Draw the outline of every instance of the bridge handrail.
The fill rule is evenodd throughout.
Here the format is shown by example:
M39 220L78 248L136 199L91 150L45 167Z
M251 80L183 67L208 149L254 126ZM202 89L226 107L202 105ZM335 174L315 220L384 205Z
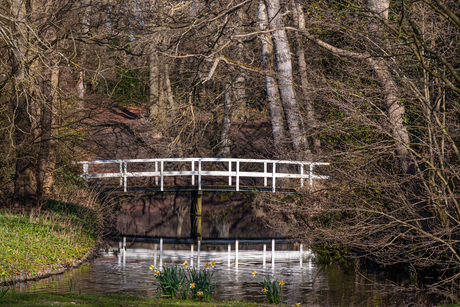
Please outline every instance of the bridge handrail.
M257 163L261 163L268 162L266 163L289 164L301 164L308 165L306 164L319 165L328 165L331 163L320 162L300 161L280 160L258 159L249 159L227 158L158 158L156 159L126 159L104 160L81 161L75 162L78 164L104 164L126 162L130 162L135 163L163 161L166 162L191 162L195 161L210 162L234 162L241 161L239 162Z
M329 165L329 163L321 162L300 161L278 160L250 159L224 158L160 158L156 159L127 159L105 160L81 161L73 162L77 164L83 164L83 172L80 176L87 180L90 178L120 178L120 185L124 185L124 191L127 192L127 181L128 177L155 177L155 184L158 185L158 177L161 177L160 190L164 191L164 176L192 176L192 185L195 185L195 176L198 176L198 190L202 190L201 181L201 176L211 176L228 177L229 181L228 185L232 187L232 178L236 177L236 191L239 191L239 177L251 177L264 178L264 186L267 186L267 179L272 178L272 192L276 192L276 178L301 178L301 187L304 187L304 179L309 179L310 189L313 187L313 179L328 179L328 176L319 176L313 174L313 167L317 165ZM104 173L90 174L88 170L89 164L113 164L118 163L121 171L117 173ZM128 163L150 163L155 162L155 172L128 172L127 167ZM164 162L191 162L191 171L164 171ZM228 162L228 171L203 171L201 166L203 162ZM278 164L295 164L300 166L300 174L280 173L275 171ZM259 172L255 171L245 172L240 171L240 163L264 163L264 172ZM304 170L305 165L309 166L308 174L304 174ZM272 172L268 172L268 164L272 164ZM232 172L232 164L236 163L236 169ZM195 170L195 162L198 162L198 171ZM162 166L158 171L158 164Z

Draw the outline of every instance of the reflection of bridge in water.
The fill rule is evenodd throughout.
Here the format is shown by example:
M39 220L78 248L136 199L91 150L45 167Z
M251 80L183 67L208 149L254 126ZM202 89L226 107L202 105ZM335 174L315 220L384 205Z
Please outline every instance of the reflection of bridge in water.
M117 186L123 187L123 191L117 192L167 192L190 191L192 196L190 215L192 223L191 236L194 240L201 241L202 237L201 223L202 205L202 191L267 192L297 193L299 189L305 188L305 181L308 181L307 186L311 191L314 187L314 181L320 179L328 179L328 176L314 174L314 167L330 165L327 163L319 162L249 159L215 158L167 158L165 159L136 159L81 161L76 163L83 165L83 172L80 176L87 180L94 179L98 180L105 179L101 183L112 187Z
M120 264L123 258L123 266L126 261L126 257L136 257L136 252L128 249L127 242L131 242L154 243L153 253L154 261L154 266L157 267L157 258L159 261L159 266L162 266L165 257L175 261L185 261L190 260L190 264L193 268L195 262L197 268L200 268L203 261L209 263L214 260L224 264L226 260L229 267L232 261L237 269L240 260L247 261L261 260L264 268L269 256L272 268L275 268L275 258L279 261L283 261L297 259L300 261L300 267L302 267L303 258L307 255L311 267L311 258L313 255L309 247L304 251L302 243L298 244L299 251L295 252L285 251L277 251L276 244L291 244L301 240L293 239L229 239L209 239L201 241L195 241L191 239L161 238L137 237L123 237L123 241L119 241L118 258ZM182 258L177 256L186 252L175 249L169 251L164 249L164 244L183 245L190 245L190 255ZM221 252L214 250L201 250L202 245L206 246L227 245L227 253ZM254 246L263 245L262 251L252 250L240 250L240 244L250 245ZM270 253L267 252L267 246L271 243ZM197 243L197 247L196 252L194 252L194 243ZM113 237L112 240L119 240L120 238ZM232 244L234 248L232 252Z

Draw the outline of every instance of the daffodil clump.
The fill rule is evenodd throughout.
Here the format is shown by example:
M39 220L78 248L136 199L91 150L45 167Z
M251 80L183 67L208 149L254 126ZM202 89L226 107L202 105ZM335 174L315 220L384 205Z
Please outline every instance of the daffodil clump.
M195 270L195 268L189 268L188 262L184 262L183 268L178 266L164 263L163 272L151 265L150 268L154 273L157 282L158 288L161 291L159 295L166 297L175 298L178 294L183 299L187 299L190 295L194 300L195 298L210 300L215 289L217 282L212 283L212 279L214 272L215 260L210 263L206 263L204 270Z
M161 272L159 268L155 268L152 264L149 269L152 270L156 279L158 288L161 292L160 296L168 297L171 298L175 298L177 293L181 287L182 282L184 278L185 273L182 268L173 265L169 265L165 264L163 268L163 272Z
M214 273L215 261L210 262L212 263L206 263L205 268L201 270L189 269L187 272L186 277L187 281L190 285L190 293L192 298L198 298L202 299L211 300L212 299L212 295L215 290L217 282L212 283L212 278ZM186 263L183 265L186 266Z
M259 279L258 284L262 287L262 291L266 298L269 303L274 303L278 304L282 302L284 281L282 280L278 281L276 278L274 281L271 281L270 276L266 276L261 282ZM259 274L255 271L252 271L253 277L255 277Z

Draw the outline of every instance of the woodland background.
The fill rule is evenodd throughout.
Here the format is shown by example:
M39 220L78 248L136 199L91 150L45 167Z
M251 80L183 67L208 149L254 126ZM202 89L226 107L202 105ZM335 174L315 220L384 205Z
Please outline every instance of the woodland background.
M76 177L71 162L84 157L132 158L133 151L128 149L115 157L118 139L109 139L110 148L93 137L106 128L130 131L123 136L144 149L134 151L149 158L194 156L293 159L332 162L327 172L332 179L314 191L302 191L301 197L256 198L254 209L271 225L288 235L304 237L314 244L339 251L341 255L371 261L384 267L401 267L412 275L417 286L457 295L460 281L459 127L460 85L460 3L455 0L320 0L172 1L138 0L0 0L0 204L4 206L37 208L45 198L65 198L73 185L85 186ZM115 108L134 118L135 126L111 122L107 112Z

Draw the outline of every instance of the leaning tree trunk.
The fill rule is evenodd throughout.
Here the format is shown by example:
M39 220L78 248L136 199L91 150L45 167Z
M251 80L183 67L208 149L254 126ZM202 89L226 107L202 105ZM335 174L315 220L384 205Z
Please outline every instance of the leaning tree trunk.
M273 139L277 156L280 157L282 153L284 153L286 142L286 132L284 126L284 119L279 92L278 85L276 78L271 75L265 75L267 97L270 111ZM275 69L274 65L273 44L270 35L263 33L260 35L262 46L262 55L265 71L274 71ZM265 3L261 0L259 3L258 17L259 21L259 29L264 32L268 27L268 21Z
M408 149L410 145L410 139L408 130L404 123L405 115L405 108L403 104L399 103L398 94L398 87L393 77L389 68L385 62L381 57L369 57L368 62L371 66L379 79L385 95L385 103L388 120L392 127L392 135L396 143L396 151L400 164L401 169L404 174L414 174L416 168L411 161L410 155ZM370 11L370 21L368 24L368 31L369 35L374 41L376 47L371 47L375 55L382 55L381 49L385 43L382 38L384 37L384 30L381 23L373 14L379 15L381 19L388 19L390 0L367 0L367 6Z
M298 108L293 86L292 67L289 44L283 22L282 22L280 14L280 5L279 0L265 0L268 15L269 27L272 31L275 60L275 65L277 73L277 77L281 100L284 110L293 148L299 153L303 149L302 138Z
M393 138L396 142L396 151L400 164L401 169L404 174L414 174L414 165L412 165L408 147L410 143L409 133L405 124L404 125L405 109L404 105L399 103L397 92L398 88L388 67L382 59L369 58L368 61L373 68L378 78L379 79L385 95L385 99L386 111L389 123L391 124Z
M427 201L420 199L421 192L420 190L421 184L416 177L417 171L416 162L410 154L409 149L411 145L409 133L403 119L406 118L405 108L403 104L399 102L398 95L398 87L387 64L381 56L381 51L375 48L373 51L379 57L368 57L368 62L373 68L383 88L385 96L385 101L387 117L391 127L392 136L395 142L396 152L402 173L408 176L407 186L413 195L411 201L414 208L421 218L419 224L423 231L429 231L430 227L428 223L428 219L432 214ZM367 0L367 6L370 12L370 21L368 25L368 31L370 36L374 38L375 44L373 45L383 49L385 44L384 37L384 30L380 21L373 14L379 15L381 19L388 19L390 0Z

